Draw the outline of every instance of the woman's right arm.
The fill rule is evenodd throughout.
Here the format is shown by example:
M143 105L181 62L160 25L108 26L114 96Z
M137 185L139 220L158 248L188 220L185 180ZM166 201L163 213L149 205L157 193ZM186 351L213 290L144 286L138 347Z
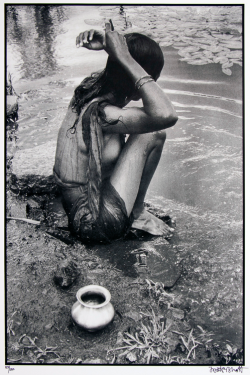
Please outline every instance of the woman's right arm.
M104 131L110 133L125 133L129 134L136 133L146 133L165 129L174 125L178 119L174 107L169 99L156 82L152 81L146 83L139 88L138 92L143 102L143 108L134 107L134 108L129 107L124 109L109 105L104 109L108 122L114 122L118 120L117 124L106 125ZM142 77L147 76L146 71L134 60L130 54L127 46L125 37L115 31L111 31L110 23L106 24L104 48L111 58L119 62L123 67L134 83Z

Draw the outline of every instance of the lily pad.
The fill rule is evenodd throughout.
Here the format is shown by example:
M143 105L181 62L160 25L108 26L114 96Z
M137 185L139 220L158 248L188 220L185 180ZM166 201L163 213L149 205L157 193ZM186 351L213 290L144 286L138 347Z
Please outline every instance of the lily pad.
M229 40L233 38L233 35L229 34L222 34L217 37L224 40Z
M227 42L223 41L223 45L224 45L229 48L232 49L242 49L242 42L236 41L229 41Z
M219 63L223 64L228 62L228 58L225 56L218 56L213 58L214 63Z
M237 64L241 66L242 66L242 62L240 60L236 59L230 59L230 60L233 64Z
M228 58L228 54L230 51L231 50L227 48L223 48L223 50L217 53L216 56L227 56Z
M160 46L165 47L170 46L174 43L172 42L171 42L163 41L165 42L160 41L159 45L160 43Z
M203 65L207 64L211 62L212 64L212 60L202 59L196 59L187 61L189 63L187 64L196 65Z
M181 50L183 53L188 52L195 52L199 51L200 48L197 46L189 46L187 47L181 49Z
M187 56L188 58L192 56L191 55L189 52L185 51L182 50L184 49L181 49L177 52L178 54L179 55L186 58Z
M231 51L226 55L231 58L242 59L242 51L236 50L238 51Z
M229 69L222 69L222 72L227 75L231 76L232 75L232 71Z
M222 69L226 69L233 66L233 63L230 61L227 62L223 64L222 65Z
M184 42L175 42L173 45L173 47L178 48L183 47L187 47L187 44Z
M213 58L214 56L212 52L210 51L204 50L203 53L204 56L209 58Z
M209 47L208 45L206 49L210 51L215 53L219 52L223 50L223 47L218 45L210 45Z

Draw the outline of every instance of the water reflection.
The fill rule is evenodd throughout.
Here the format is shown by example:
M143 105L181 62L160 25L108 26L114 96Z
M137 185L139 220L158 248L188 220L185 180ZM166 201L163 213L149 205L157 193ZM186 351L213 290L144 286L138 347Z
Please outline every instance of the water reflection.
M7 6L7 43L15 50L14 53L19 55L18 64L19 62L18 70L21 74L22 78L27 78L31 79L40 78L54 73L58 67L57 64L54 52L54 42L60 28L60 22L65 19L64 8L61 6L41 5L16 6Z

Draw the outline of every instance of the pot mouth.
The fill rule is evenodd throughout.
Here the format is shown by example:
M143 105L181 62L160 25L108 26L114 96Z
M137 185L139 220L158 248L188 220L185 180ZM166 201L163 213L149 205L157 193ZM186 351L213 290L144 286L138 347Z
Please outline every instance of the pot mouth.
M111 296L110 292L105 288L101 286L95 285L89 285L79 289L76 295L78 302L82 305L86 307L93 308L97 309L106 305L110 302Z

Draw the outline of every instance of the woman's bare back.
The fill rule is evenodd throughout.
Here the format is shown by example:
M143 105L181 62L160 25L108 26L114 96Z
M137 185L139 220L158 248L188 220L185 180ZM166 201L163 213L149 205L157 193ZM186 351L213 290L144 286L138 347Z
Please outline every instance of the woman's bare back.
M58 138L54 170L62 182L70 183L75 182L85 185L87 181L86 173L88 164L88 156L87 149L82 136L82 124L79 120L74 131L70 129L73 125L77 117L77 115L69 108L65 118L59 131ZM120 154L123 146L122 138L120 134L107 134L103 133L102 165L102 178L105 179L110 177Z

